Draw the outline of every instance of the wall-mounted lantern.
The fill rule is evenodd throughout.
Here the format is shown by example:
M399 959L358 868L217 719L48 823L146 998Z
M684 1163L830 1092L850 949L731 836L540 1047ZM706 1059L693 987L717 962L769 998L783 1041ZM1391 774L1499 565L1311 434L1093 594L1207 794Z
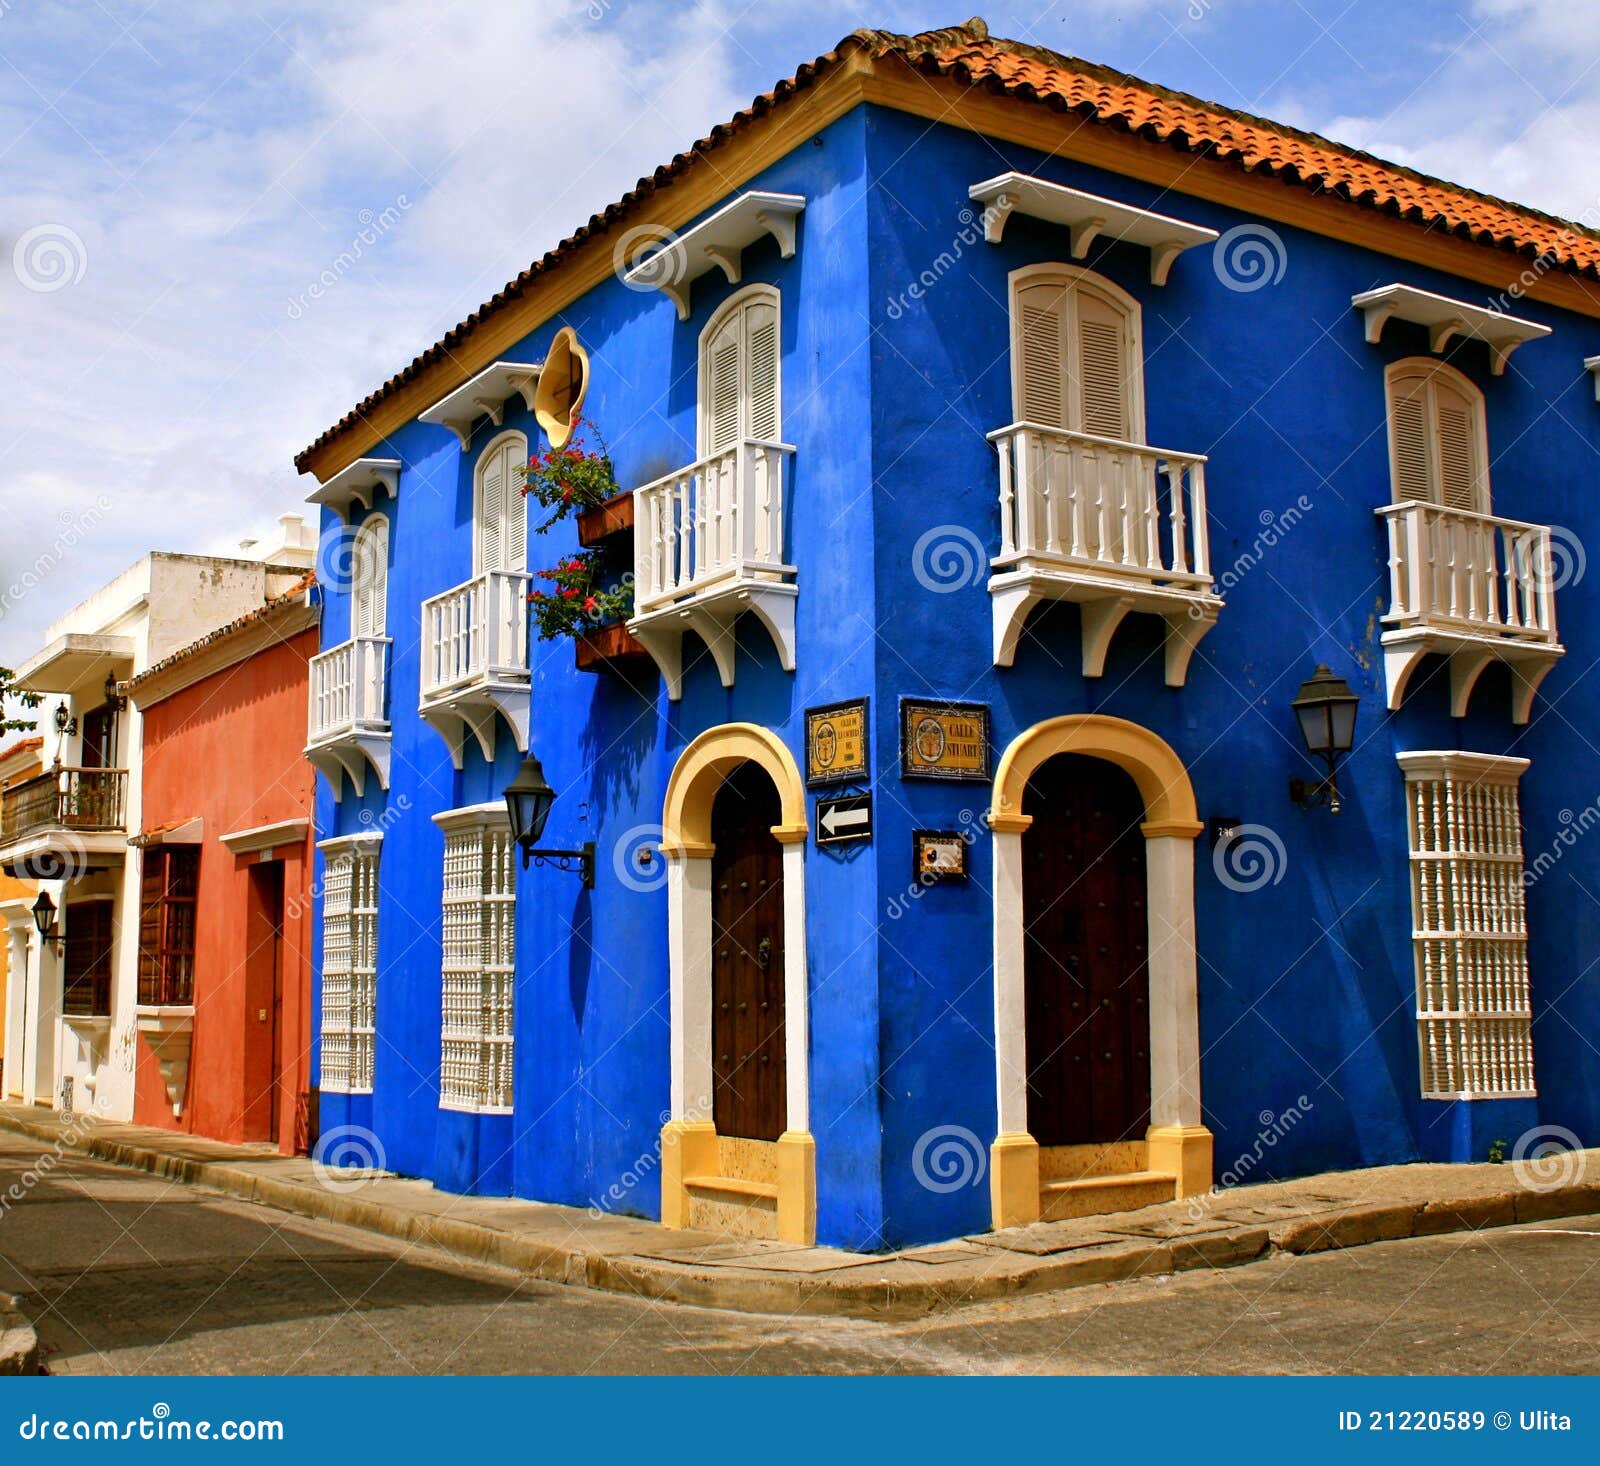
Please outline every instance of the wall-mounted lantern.
M42 942L55 944L59 952L64 946L64 938L55 927L57 909L48 891L41 890L31 909L36 930Z
M557 794L545 778L539 760L530 753L504 792L512 833L521 849L523 866L552 864L561 870L579 872L585 889L595 886L595 845L592 840L575 850L536 849Z
M127 702L127 697L119 692L117 679L114 673L108 671L103 690L105 707L119 713L125 710Z
M54 725L58 735L65 736L75 735L77 730L77 719L71 715L66 701L58 701L54 710Z
M1291 704L1295 711L1307 752L1326 761L1328 773L1323 780L1311 782L1296 778L1290 780L1289 791L1291 799L1304 810L1325 803L1331 814L1340 812L1341 800L1337 782L1338 759L1353 748L1355 722L1359 699L1343 679L1332 674L1326 664L1319 664L1311 678L1303 682Z

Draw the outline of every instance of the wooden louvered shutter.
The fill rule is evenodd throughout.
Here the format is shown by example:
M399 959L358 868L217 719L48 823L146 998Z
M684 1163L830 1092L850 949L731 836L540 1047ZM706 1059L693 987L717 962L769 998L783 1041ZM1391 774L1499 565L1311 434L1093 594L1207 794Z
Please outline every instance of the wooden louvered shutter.
M522 447L520 440L507 442L502 451L501 479L504 486L504 511L503 568L520 572L526 570L526 538L527 506L525 497L520 490L518 468Z
M386 612L388 540L388 521L386 517L378 516L366 521L360 531L355 560L356 583L354 616L355 634L359 636L381 636L385 634Z
M506 568L503 561L506 485L504 469L505 454L497 448L482 461L477 509L478 557L479 569L482 573Z
M1075 351L1070 362L1073 376L1070 426L1093 436L1129 440L1132 426L1129 405L1131 378L1126 320L1121 310L1096 292L1081 287L1074 291L1075 321Z
M759 441L777 441L780 433L779 410L778 316L775 305L767 301L757 301L745 309L745 339L747 346L747 385L745 395L748 407L748 436Z
M1476 512L1480 507L1476 438L1476 404L1447 382L1436 379L1431 383L1434 399L1438 500L1448 508Z
M1392 491L1395 503L1434 500L1429 462L1429 418L1427 384L1426 379L1415 377L1401 377L1390 380L1390 422Z
M702 453L708 456L731 446L738 439L740 428L740 313L734 312L704 347L701 405L702 415Z
M1017 290L1014 350L1016 354L1016 420L1063 429L1073 426L1068 420L1066 372L1067 291L1060 283L1047 282L1029 285Z

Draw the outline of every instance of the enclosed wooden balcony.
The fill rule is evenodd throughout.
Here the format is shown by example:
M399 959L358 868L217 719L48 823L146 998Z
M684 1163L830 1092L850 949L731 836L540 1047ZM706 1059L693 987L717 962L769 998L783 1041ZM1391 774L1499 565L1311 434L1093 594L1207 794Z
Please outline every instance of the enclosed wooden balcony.
M1557 639L1555 597L1558 578L1553 561L1551 528L1421 501L1406 501L1377 509L1388 529L1391 602L1382 638L1389 709L1398 709L1413 672L1425 656L1438 653L1448 660L1452 717L1464 716L1476 680L1493 661L1505 662L1512 676L1512 721L1526 724L1539 683L1565 651Z
M769 632L784 671L794 670L795 568L786 563L785 476L794 448L780 442L746 439L635 490L635 614L627 627L660 668L671 700L681 697L682 637L689 630L699 636L710 652L724 688L734 685L734 623L748 610Z
M126 845L127 771L120 769L59 767L8 788L0 797L0 868L9 874L40 879L63 879L80 874L91 864L103 865L122 859Z
M1021 422L987 435L998 451L1001 546L988 584L992 599L995 665L1011 666L1029 614L1048 601L1072 601L1082 608L1082 674L1100 677L1113 634L1129 612L1155 613L1166 621L1165 679L1168 686L1182 687L1195 646L1216 622L1223 603L1211 588L1203 456Z
M462 767L467 734L476 739L486 761L493 761L497 712L511 726L519 751L526 752L529 744L530 682L527 599L531 577L523 571L494 570L484 573L423 603L420 717L436 728L449 746L455 767Z
M309 667L309 717L306 756L328 779L336 801L342 796L342 775L348 775L358 798L362 794L367 769L374 771L383 790L389 787L391 736L388 703L388 673L391 638L376 636L357 636L312 658Z

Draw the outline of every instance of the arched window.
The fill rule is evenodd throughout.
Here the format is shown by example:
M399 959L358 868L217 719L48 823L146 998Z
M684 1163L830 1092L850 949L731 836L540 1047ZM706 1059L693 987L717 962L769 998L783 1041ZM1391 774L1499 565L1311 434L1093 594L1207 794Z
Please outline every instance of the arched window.
M1144 440L1140 309L1137 302L1109 281L1089 271L1057 265L1044 265L1015 272L1012 277L1012 354L1015 421L1136 443Z
M1412 359L1393 364L1386 373L1392 490L1394 502L1423 501L1458 510L1486 513L1490 511L1484 399L1474 383L1447 364L1425 359Z
M357 637L383 637L386 633L387 568L388 561L389 522L384 514L368 516L358 529L354 544L352 572L353 579L352 634Z
M704 457L723 451L743 439L774 442L780 439L779 295L772 287L754 286L736 295L717 312L700 337L699 425L699 456Z
M521 433L506 433L490 442L480 457L475 474L475 569L478 574L499 570L522 572L526 569L526 503L522 491L521 469L527 460L526 440Z

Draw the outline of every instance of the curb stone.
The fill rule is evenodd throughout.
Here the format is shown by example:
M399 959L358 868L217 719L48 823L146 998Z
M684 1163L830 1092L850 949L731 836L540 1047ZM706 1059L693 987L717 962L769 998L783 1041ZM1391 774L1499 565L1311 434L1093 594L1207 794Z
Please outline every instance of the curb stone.
M1600 1183L1577 1183L1544 1191L1510 1189L1497 1194L1377 1203L1354 1200L1264 1223L1216 1214L1217 1228L1190 1235L1128 1236L1036 1254L996 1244L996 1236L891 1254L864 1264L855 1255L839 1267L800 1273L763 1268L759 1251L743 1262L665 1261L638 1252L565 1247L469 1220L413 1210L306 1182L265 1176L245 1165L177 1156L109 1136L92 1134L66 1143L57 1131L17 1116L0 1114L0 1127L77 1153L247 1201L434 1249L460 1260L497 1266L554 1283L702 1307L753 1313L841 1316L883 1321L912 1319L943 1311L1164 1274L1245 1265L1270 1256L1296 1256L1381 1242L1600 1213ZM6 1311L0 1338L0 1374L37 1372L37 1339L22 1315ZM964 1247L972 1254L949 1259L950 1250Z

